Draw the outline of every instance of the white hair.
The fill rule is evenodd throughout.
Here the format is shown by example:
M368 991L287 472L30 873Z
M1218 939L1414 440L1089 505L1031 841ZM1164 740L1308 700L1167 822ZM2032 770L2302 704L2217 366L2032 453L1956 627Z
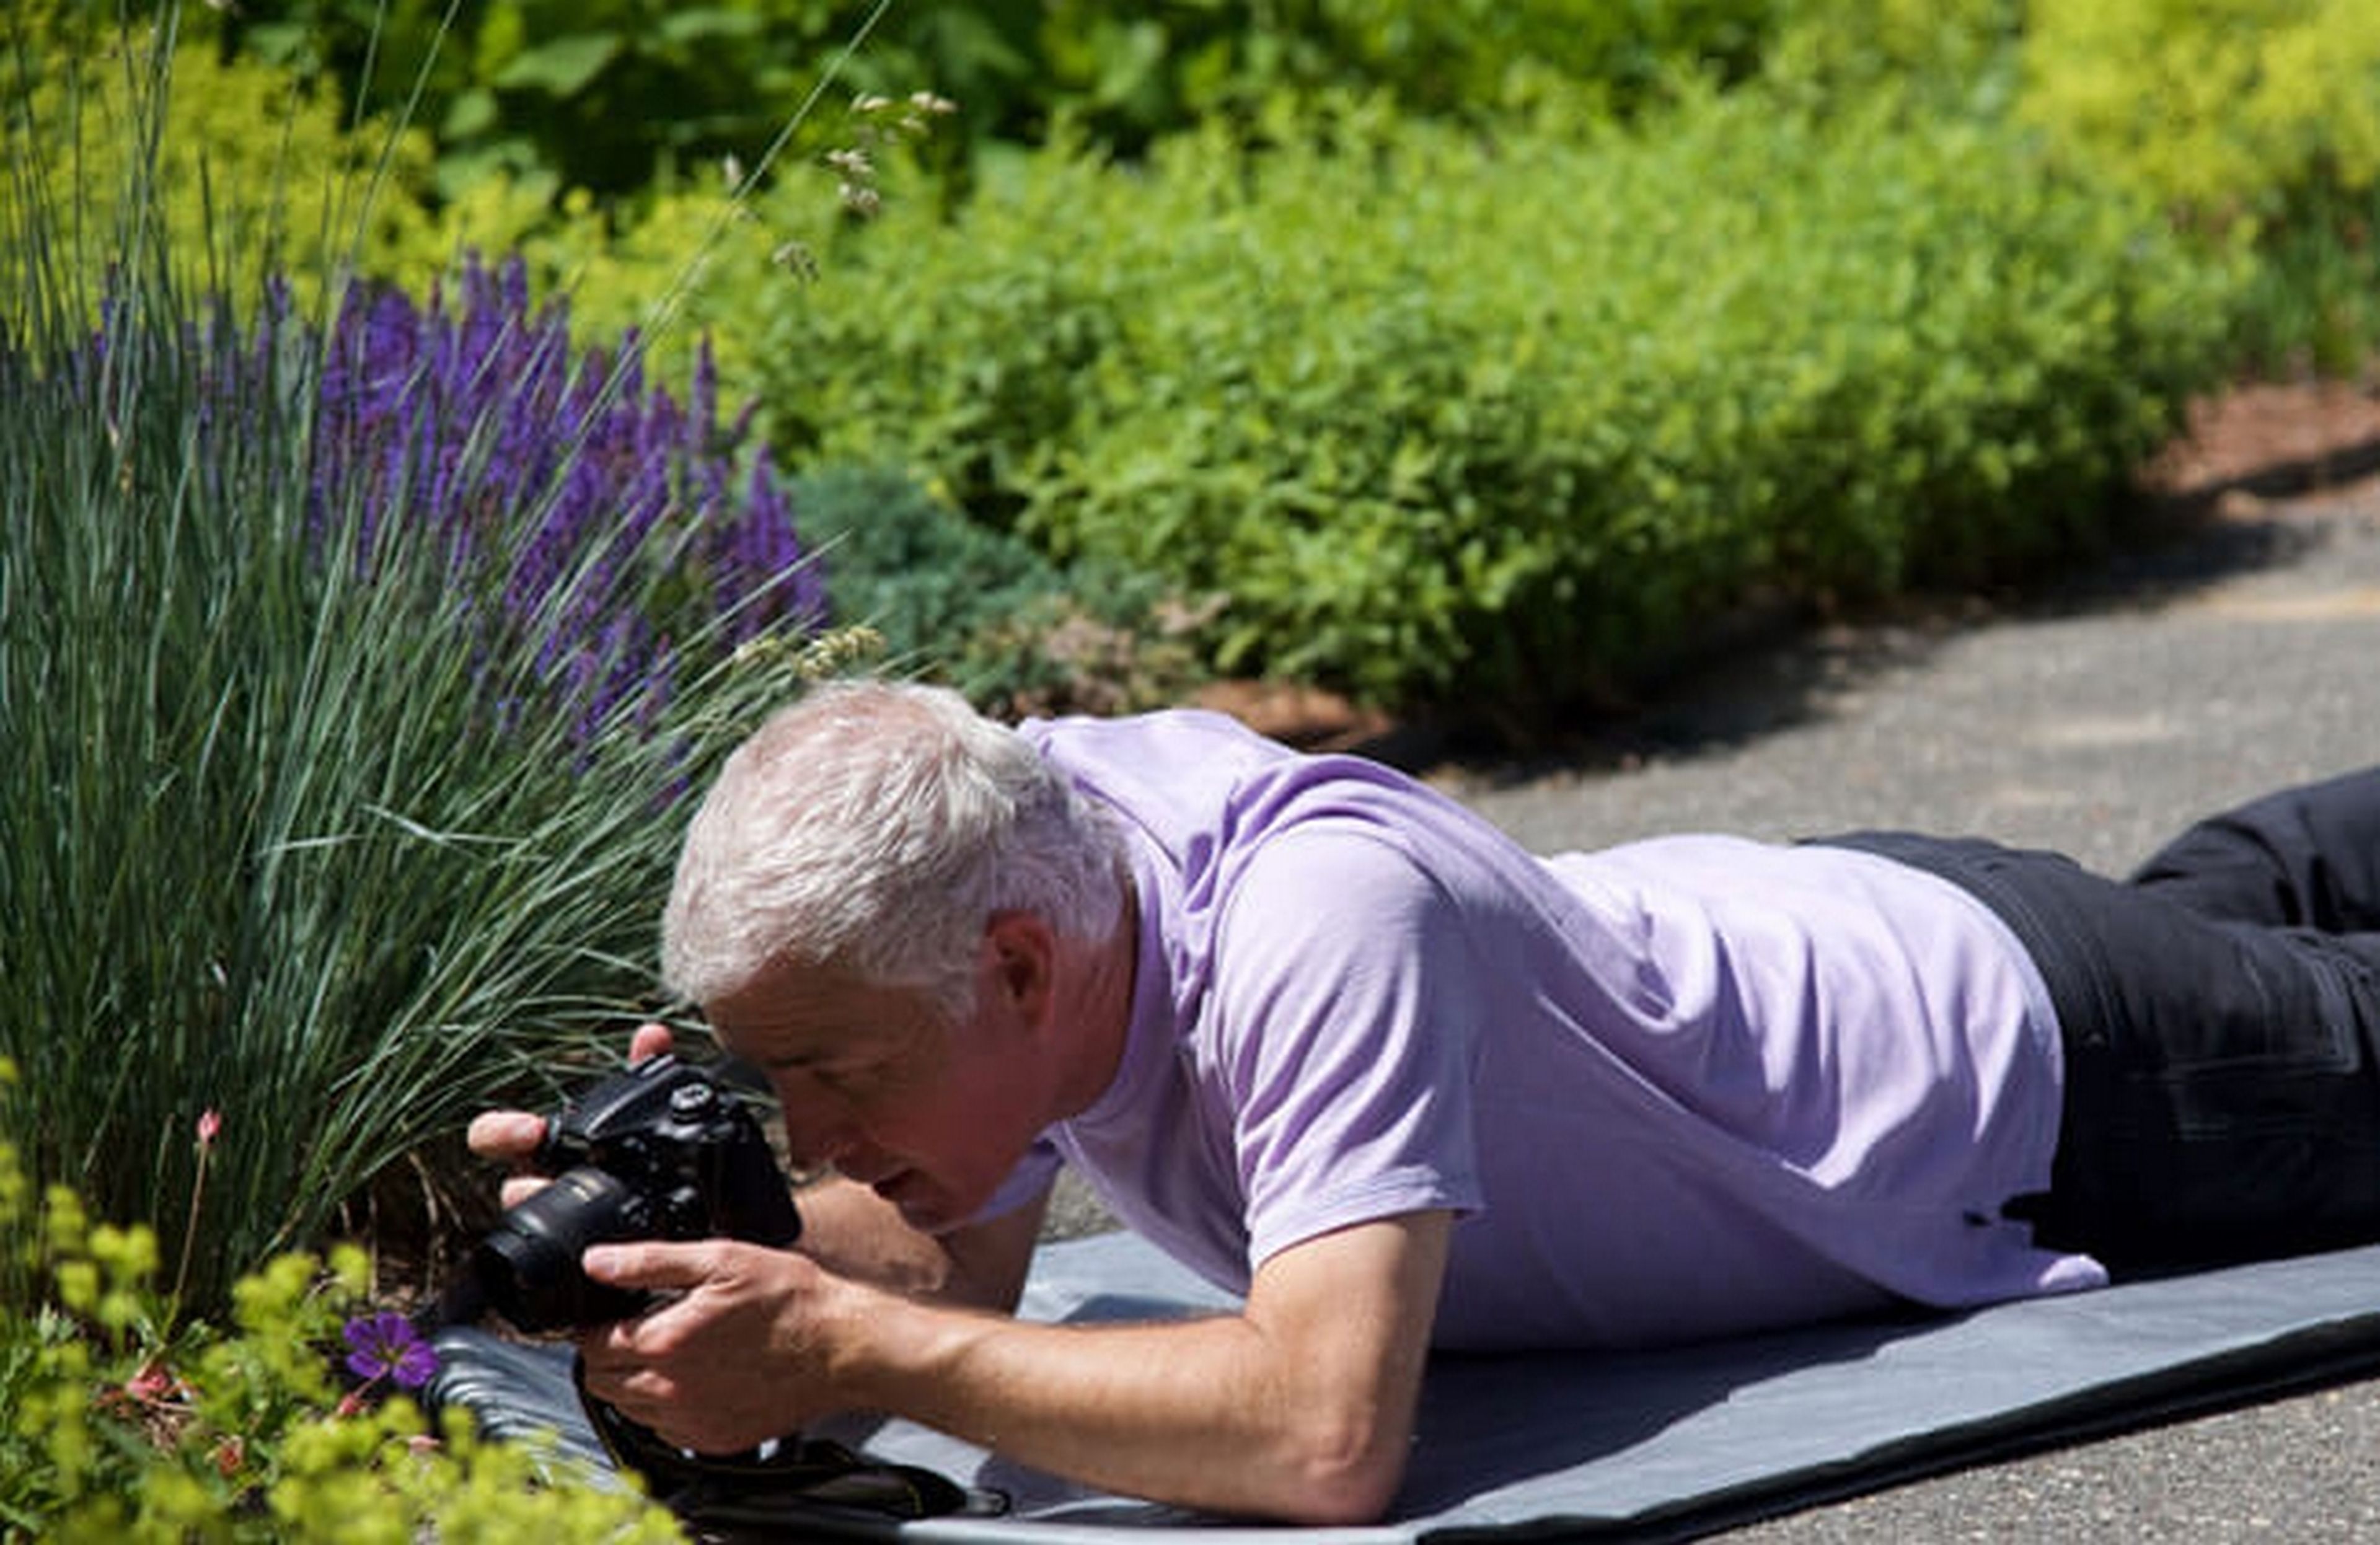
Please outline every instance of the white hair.
M743 990L772 966L828 967L876 986L917 990L953 1023L973 1010L974 967L985 924L998 911L1035 913L1064 939L1099 940L1113 931L1123 910L1124 888L1123 841L1103 809L1080 794L1015 732L979 715L954 691L911 684L852 681L819 685L772 716L732 755L690 823L663 922L663 973L672 990L704 1004Z

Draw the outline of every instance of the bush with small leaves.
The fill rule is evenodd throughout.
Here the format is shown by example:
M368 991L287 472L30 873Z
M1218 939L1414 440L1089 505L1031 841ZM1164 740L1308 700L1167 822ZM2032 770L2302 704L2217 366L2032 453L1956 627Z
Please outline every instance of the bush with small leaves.
M2155 209L2052 167L2028 134L1991 122L1904 114L1890 103L1817 115L1744 92L1704 95L1630 134L1558 119L1494 135L1459 133L1354 103L1254 147L1220 129L1170 141L1129 173L1088 152L1044 156L981 192L946 225L912 201L832 246L819 283L756 297L768 320L758 365L786 456L880 460L936 481L978 520L1020 532L1065 564L1094 558L1158 576L1179 594L1225 598L1202 638L1214 668L1315 678L1403 707L1450 702L1530 713L1626 677L1746 595L1869 592L2037 562L2098 538L2127 470L2176 423L2184 398L2219 377L2239 271L2175 237Z

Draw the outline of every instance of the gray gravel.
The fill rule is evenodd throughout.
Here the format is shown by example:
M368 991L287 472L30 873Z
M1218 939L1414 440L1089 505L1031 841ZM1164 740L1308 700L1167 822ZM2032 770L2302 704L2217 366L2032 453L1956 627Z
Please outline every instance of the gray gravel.
M1523 768L1439 770L1433 777L1539 850L1595 845L1665 831L1708 829L1787 838L1870 824L1969 833L2059 848L2109 872L2121 872L2189 819L2277 785L2380 760L2380 493L2368 489L2232 512L2176 545L2077 578L2049 599L1964 616L1839 628L1770 648L1690 684L1658 712L1565 760ZM1914 1484L1735 1531L1728 1538L1777 1544L1872 1539L2380 1540L2380 1381L2354 1383Z

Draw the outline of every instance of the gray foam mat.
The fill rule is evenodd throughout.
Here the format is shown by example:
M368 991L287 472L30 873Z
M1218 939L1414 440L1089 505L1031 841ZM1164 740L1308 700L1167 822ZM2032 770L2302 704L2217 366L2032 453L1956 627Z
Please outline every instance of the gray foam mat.
M2228 1404L2380 1366L2380 1247L2205 1272L1971 1311L1828 1325L1653 1354L1434 1358L1409 1476L1389 1522L1357 1529L1246 1526L1083 1490L906 1422L843 1421L829 1432L891 1461L925 1466L1008 1501L1004 1515L905 1522L808 1514L771 1528L756 1519L725 1531L737 1539L846 1537L931 1541L1122 1545L1171 1532L1218 1541L1358 1542L1681 1537L1949 1468ZM1033 1319L1085 1322L1170 1317L1228 1307L1230 1302L1131 1235L1109 1235L1044 1247L1021 1312Z

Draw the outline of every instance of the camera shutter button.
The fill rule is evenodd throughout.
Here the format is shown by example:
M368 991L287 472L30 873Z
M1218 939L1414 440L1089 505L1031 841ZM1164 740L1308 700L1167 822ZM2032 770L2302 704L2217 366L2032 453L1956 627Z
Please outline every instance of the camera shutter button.
M716 1096L714 1089L708 1084L687 1084L674 1089L669 1097L672 1113L680 1116L693 1116L709 1111L715 1103Z

